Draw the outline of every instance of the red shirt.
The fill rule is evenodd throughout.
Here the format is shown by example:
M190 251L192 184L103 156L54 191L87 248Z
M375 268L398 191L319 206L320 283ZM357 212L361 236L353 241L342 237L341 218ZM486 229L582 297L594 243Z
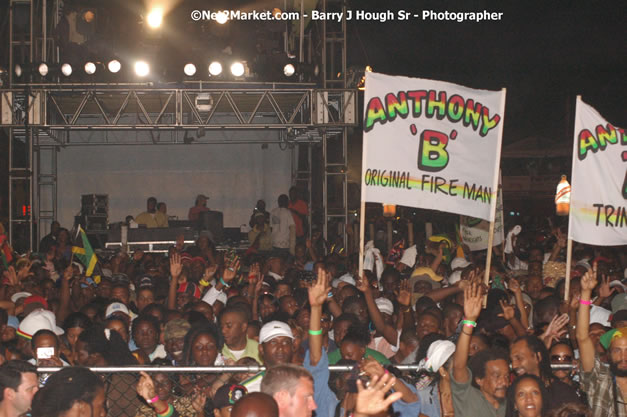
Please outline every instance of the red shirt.
M194 221L198 220L199 216L200 213L210 211L210 209L206 207L200 206L195 206L189 209L188 218L190 221Z
M294 202L290 202L287 208L294 212L292 212L293 220L294 218L296 236L300 237L304 235L302 216L303 217L308 215L308 207L306 202L302 200L297 200ZM300 216L296 214L297 212Z

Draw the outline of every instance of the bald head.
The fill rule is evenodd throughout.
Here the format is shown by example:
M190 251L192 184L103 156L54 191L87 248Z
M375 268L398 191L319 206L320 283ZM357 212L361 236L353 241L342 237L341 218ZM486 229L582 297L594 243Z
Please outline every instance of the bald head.
M279 417L279 413L278 406L273 397L265 393L255 392L244 396L235 404L231 412L231 417Z

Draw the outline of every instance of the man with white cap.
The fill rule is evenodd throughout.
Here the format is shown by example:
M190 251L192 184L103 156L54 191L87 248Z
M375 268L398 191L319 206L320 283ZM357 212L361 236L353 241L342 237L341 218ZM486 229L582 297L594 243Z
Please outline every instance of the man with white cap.
M394 308L392 302L386 298L377 298L375 301L371 286L368 283L365 277L359 281L359 289L364 294L369 316L376 329L373 340L367 347L379 351L387 357L391 357L398 351L400 335L402 327L402 316L398 321L394 315ZM409 308L409 297L406 297L402 306L403 310ZM407 291L407 283L403 282L403 289Z
M48 310L42 309L36 309L24 318L20 324L17 331L18 348L25 357L29 359L34 357L31 342L33 336L40 330L44 329L53 332L57 335L61 335L64 334L64 330L56 325L56 319L54 313Z
M261 328L259 335L259 356L266 367L269 367L281 364L287 364L292 362L293 350L293 342L294 338L291 329L287 323L275 320L267 323ZM249 392L259 392L261 387L261 381L266 372L261 372L241 383L246 387Z

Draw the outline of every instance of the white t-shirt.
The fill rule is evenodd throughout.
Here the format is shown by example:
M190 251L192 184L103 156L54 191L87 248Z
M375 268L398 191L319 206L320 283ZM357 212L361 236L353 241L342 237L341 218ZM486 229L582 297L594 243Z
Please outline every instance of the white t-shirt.
M290 234L289 227L291 226L295 227L295 225L292 214L289 209L277 207L271 211L272 242L272 246L277 248L288 249L290 248Z
M235 358L235 360L238 360L242 358L244 354L245 350L245 349L240 350L236 351L236 350L229 349L229 350L233 355Z

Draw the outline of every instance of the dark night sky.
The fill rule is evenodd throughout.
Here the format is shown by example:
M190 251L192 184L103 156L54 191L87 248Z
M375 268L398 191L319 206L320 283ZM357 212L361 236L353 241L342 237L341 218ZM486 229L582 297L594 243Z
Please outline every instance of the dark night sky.
M471 0L457 1L407 1L353 0L349 7L353 9L378 10L405 10L418 13L423 10L450 11L466 11L485 10L505 13L501 22L456 22L412 20L403 22L349 22L349 64L370 64L376 72L436 79L462 84L473 88L494 89L507 88L504 142L508 143L530 136L541 136L571 144L575 96L579 94L613 124L627 128L627 113L625 103L627 96L627 32L625 24L625 1L521 1L511 2Z

